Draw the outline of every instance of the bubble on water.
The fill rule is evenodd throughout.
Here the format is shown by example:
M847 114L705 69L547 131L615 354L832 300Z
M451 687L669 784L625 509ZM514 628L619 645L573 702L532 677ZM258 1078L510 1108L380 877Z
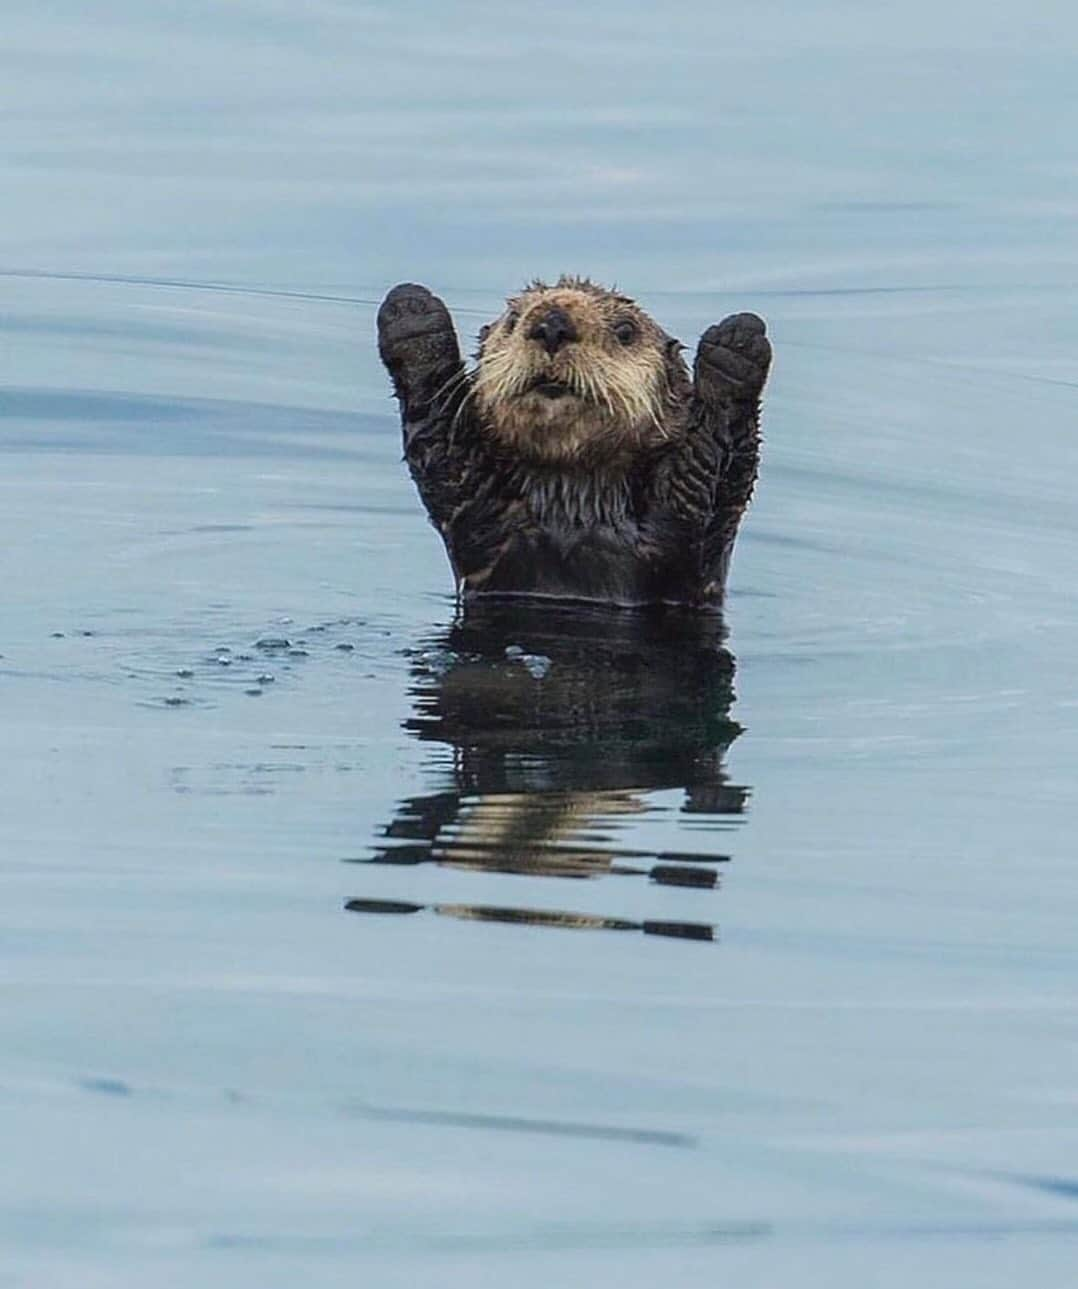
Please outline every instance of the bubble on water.
M506 647L503 653L509 662L521 664L534 679L543 679L549 671L552 664L550 659L543 655L529 654L522 646L513 644Z
M413 650L417 663L435 677L443 677L459 660L459 656L456 652L447 649Z
M273 683L276 678L271 674L265 673L259 675L257 678L258 683L262 685Z
M219 666L231 666L233 661L231 657L223 655L218 655L215 660Z
M276 637L269 636L261 638L257 641L255 647L262 650L267 651L288 650L292 645L292 641L284 637Z
M181 668L176 673L177 678L188 679L193 678L195 674L193 670L189 668Z
M551 669L552 663L550 658L542 655L525 655L521 660L524 666L531 676L538 680L544 679Z

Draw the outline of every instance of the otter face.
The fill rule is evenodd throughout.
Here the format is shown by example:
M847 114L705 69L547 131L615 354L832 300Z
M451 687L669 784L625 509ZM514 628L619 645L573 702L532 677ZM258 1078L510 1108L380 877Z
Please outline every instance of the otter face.
M581 279L562 278L553 288L536 282L508 301L506 312L482 333L473 393L483 420L494 438L521 458L545 464L625 464L645 448L656 447L679 431L689 378L677 344L632 300Z

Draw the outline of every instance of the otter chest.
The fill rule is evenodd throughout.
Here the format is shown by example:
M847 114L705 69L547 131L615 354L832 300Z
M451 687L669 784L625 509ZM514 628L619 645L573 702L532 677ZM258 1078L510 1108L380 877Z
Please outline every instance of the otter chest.
M463 514L450 537L463 594L523 594L592 599L631 604L651 599L658 570L656 554L633 510L627 485L598 478L567 480L554 477L528 483L499 515Z
M626 527L600 527L570 530L548 525L527 525L506 536L485 577L477 585L465 578L465 591L501 593L526 593L565 597L577 597L632 603L642 598L646 574L635 533Z

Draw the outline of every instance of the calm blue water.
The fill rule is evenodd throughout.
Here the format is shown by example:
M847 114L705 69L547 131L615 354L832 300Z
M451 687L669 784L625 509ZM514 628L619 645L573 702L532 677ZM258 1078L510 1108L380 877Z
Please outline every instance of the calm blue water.
M1076 868L1078 441L1078 111L1072 85L1078 26L1069 5L728 6L283 3L151 5L112 0L8 14L0 64L5 86L4 235L0 251L0 712L0 981L0 1285L77 1289L210 1286L655 1284L1069 1286L1078 1256ZM565 269L619 282L688 343L723 313L750 307L767 316L776 346L762 484L734 560L726 658L690 638L639 640L577 618L455 625L446 562L400 464L395 410L373 346L374 305L393 281L418 278L446 295L468 342L508 289ZM704 874L696 887L651 881L657 866ZM370 916L351 902L392 901L417 911Z

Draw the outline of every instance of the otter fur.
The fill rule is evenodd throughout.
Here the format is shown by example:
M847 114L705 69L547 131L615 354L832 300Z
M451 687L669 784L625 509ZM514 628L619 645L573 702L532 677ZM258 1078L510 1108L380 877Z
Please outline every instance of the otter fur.
M772 357L764 323L753 314L737 314L707 329L699 342L691 377L679 344L629 297L580 278L562 278L552 287L536 281L508 301L502 315L481 330L475 368L466 368L446 305L422 286L404 283L389 292L378 314L379 348L401 406L405 458L431 520L443 538L462 598L497 595L558 597L630 606L665 604L717 609L721 604L735 536L758 475L760 398Z

